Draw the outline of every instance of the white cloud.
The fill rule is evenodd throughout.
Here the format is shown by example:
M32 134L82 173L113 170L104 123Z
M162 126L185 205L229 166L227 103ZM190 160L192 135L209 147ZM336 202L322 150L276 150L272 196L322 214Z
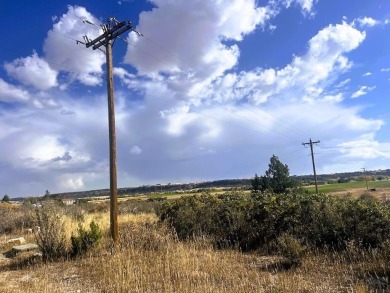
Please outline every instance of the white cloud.
M128 72L123 68L119 67L114 67L113 72L114 75L119 77L119 78L124 85L131 89L137 89L140 87L140 83L139 78L135 75Z
M87 49L84 45L78 44L72 39L83 41L83 36L87 35L90 39L94 39L102 33L100 28L84 23L80 19L86 19L94 23L100 22L84 8L76 6L68 6L68 12L60 17L57 22L53 24L53 29L49 31L44 43L44 51L46 55L46 59L52 68L58 71L63 71L68 73L71 81L77 80L86 85L94 86L102 83L102 66L105 62L105 54L97 50Z
M135 145L132 147L131 146L130 153L130 154L134 155L138 155L142 153L142 150L139 146Z
M76 175L72 174L67 174L60 176L58 179L58 183L60 187L64 190L78 190L84 187L83 177L81 176Z
M390 68L383 68L382 67L381 72L389 72L390 70Z
M25 102L29 100L30 98L28 91L19 88L13 85L8 83L2 79L0 77L0 101L7 102Z
M36 130L32 124L31 126L31 133L19 133L19 138L14 137L12 142L7 148L15 147L15 150L9 150L9 157L5 159L11 161L17 166L27 168L36 169L40 169L44 163L50 162L53 158L60 156L66 152L66 148L58 142L58 140L55 136L49 135L36 136Z
M303 99L309 102L319 97L323 92L322 83L328 79L331 75L340 74L351 67L351 62L343 55L346 53L358 47L365 37L365 33L357 30L347 23L341 23L343 24L331 25L323 29L309 41L309 48L307 53L302 56L295 56L292 62L280 70L271 69L259 69L249 72L242 72L237 78L237 82L230 95L223 94L225 98L233 96L238 99L245 97L249 98L253 103L258 104L265 103L272 97L292 99ZM338 86L343 86L350 81L346 80ZM339 96L336 100L340 100Z
M313 15L313 8L314 4L319 0L285 0L285 4L287 8L293 3L295 3L300 6L301 6L302 10L305 14L312 15Z
M343 94L341 93L339 93L335 95L326 95L322 97L322 100L326 102L333 102L338 103L342 101L343 99Z
M246 35L254 31L257 26L262 25L276 13L272 7L256 7L256 2L252 0L232 0L203 2L199 1L186 1L182 0L172 1L151 1L158 7L150 11L141 13L137 30L143 33L145 37L139 37L130 32L128 41L135 46L128 46L125 62L132 64L142 73L153 75L159 72L177 73L176 79L187 80L190 75L195 83L210 78L214 78L226 70L231 68L236 64L239 53L238 49L235 45L227 46L221 42L228 39L239 41Z
M369 76L373 75L372 74L371 72L365 72L367 73L363 74L364 77Z
M340 82L336 85L334 86L337 88L342 88L344 87L351 82L351 79L349 78L347 79L346 79Z
M375 140L373 132L372 133L362 135L358 138L353 140L341 143L338 146L343 154L348 157L352 157L362 159L388 158L390 158L390 143L380 143Z
M354 92L351 96L351 98L355 98L365 95L369 92L375 89L377 87L373 86L372 87L366 86L361 86L358 91Z
M14 60L10 63L5 63L4 67L9 75L13 77L22 83L27 85L31 85L40 90L46 90L55 86L57 86L57 74L58 74L55 70L51 69L48 63L44 59L40 58L35 51L31 56L24 58L18 58Z
M364 17L362 18L356 19L354 22L356 21L361 27L372 27L380 23L376 20L370 17Z

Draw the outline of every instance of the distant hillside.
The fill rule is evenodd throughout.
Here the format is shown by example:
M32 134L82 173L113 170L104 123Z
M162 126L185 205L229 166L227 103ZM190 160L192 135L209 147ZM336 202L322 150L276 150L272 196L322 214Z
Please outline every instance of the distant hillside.
M183 190L186 191L190 190L216 188L224 188L245 187L250 188L252 178L248 178L244 179L229 179L201 182L193 183L173 184L169 183L167 184L145 185L137 187L132 187L118 188L118 196L141 194L148 194L156 192L171 192ZM368 171L364 173L360 171L329 174L323 174L317 175L318 184L336 183L339 181L360 180L364 180L366 175L369 180L381 180L390 178L390 169L384 170ZM67 198L71 197L78 198L105 196L109 196L111 190L107 189L98 189L100 190L95 190L71 192L51 194L52 197L57 198ZM304 185L313 184L314 179L312 175L295 175L290 177ZM14 200L23 200L23 198L13 199Z

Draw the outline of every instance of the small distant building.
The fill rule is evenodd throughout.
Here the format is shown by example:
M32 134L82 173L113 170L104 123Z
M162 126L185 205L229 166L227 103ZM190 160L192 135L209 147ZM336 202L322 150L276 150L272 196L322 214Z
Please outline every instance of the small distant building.
M74 199L63 199L61 200L63 204L67 205L71 205L75 204L76 200Z

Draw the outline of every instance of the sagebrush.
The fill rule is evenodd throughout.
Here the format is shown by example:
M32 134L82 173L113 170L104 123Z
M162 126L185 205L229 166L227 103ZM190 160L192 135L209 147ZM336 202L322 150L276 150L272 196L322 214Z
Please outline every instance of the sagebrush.
M374 201L364 199L340 198L321 194L289 193L276 195L268 193L257 193L250 196L238 192L214 196L209 194L204 194L199 196L185 197L165 203L159 215L161 220L167 222L176 232L180 239L186 239L200 235L206 235L212 237L216 246L223 246L238 247L243 250L250 250L263 249L283 235L289 235L304 245L314 248L329 248L339 250L345 249L347 243L353 241L360 247L365 249L374 248L379 248L390 239L390 206Z

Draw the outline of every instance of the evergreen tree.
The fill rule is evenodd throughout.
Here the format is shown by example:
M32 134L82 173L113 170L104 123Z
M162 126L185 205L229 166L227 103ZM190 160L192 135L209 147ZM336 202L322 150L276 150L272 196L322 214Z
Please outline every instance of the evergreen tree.
M252 191L256 193L260 191L261 184L261 180L259 176L256 174L258 173L256 173L254 178L253 178L251 182L252 184Z
M287 189L293 187L293 181L290 179L288 166L282 163L277 156L273 155L270 160L269 167L267 171L265 172L265 176L262 176L260 182L261 182L260 186L260 190L263 191L269 190L275 193L283 193L287 191Z
M10 201L10 197L6 194L5 194L2 200L2 202L9 202Z

